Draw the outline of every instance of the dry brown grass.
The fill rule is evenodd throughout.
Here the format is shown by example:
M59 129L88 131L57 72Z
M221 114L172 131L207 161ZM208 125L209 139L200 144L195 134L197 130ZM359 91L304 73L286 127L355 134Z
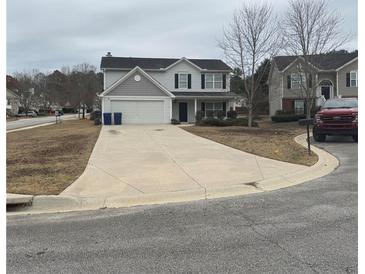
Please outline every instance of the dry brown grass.
M197 135L240 150L261 156L277 160L310 166L314 164L318 161L318 156L313 153L309 156L306 149L294 141L294 137L305 132L305 127L299 127L297 122L289 123L273 123L264 118L263 120L259 121L259 128L235 127L198 127L200 126L182 127L186 130Z
M92 120L70 120L63 123L21 131L9 133L7 135L7 192L12 193L31 194L35 195L46 194L58 194L70 185L81 175L85 168L102 126L95 126Z

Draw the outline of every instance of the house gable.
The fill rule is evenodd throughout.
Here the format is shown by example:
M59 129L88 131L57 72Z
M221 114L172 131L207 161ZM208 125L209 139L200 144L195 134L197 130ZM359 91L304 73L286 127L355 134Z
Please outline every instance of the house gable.
M140 68L136 67L109 87L100 95L101 97L108 96L164 96L175 97L173 95L154 79Z

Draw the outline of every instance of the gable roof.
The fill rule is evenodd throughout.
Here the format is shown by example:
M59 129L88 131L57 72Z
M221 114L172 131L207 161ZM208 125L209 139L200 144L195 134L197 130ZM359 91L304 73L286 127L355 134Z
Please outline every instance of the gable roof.
M318 55L313 55L309 56L310 62L320 70L335 70L341 67L358 57L357 51L352 53L334 53ZM299 57L297 56L275 56L274 59L279 71L283 71L292 63Z
M132 75L137 71L139 72L150 81L157 87L163 91L164 93L173 98L176 97L157 81L142 69L139 67L137 66L134 68L125 75L115 82L99 95L99 97L101 97L105 96L111 91L119 85L125 81Z
M226 64L222 60L216 59L189 59L184 57L179 59L175 58L151 58L129 57L102 57L101 62L100 69L131 69L137 66L145 70L155 69L156 70L165 69L170 66L176 63L180 60L184 59L190 62L199 68L203 70L218 70L231 71L232 69Z
M21 98L20 97L17 93L17 92L12 90L8 88L6 88L7 96L9 94L10 95L17 98Z

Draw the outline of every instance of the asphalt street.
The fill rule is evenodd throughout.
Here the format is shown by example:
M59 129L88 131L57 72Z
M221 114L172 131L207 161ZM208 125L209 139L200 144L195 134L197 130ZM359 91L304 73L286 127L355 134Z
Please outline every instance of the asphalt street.
M45 117L37 117L31 118L19 119L15 121L10 121L6 123L7 129L7 130L11 130L16 129L27 127L44 124L49 123L54 123L56 120L55 116L47 116ZM64 119L70 119L78 117L76 116L78 115L70 114L66 114L60 118L63 120Z
M357 273L357 144L353 143L351 138L331 138L321 146L339 158L341 165L332 173L319 179L293 187L266 193L255 194L239 197L175 204L117 209L103 209L95 211L27 216L10 216L7 220L7 273L14 273Z

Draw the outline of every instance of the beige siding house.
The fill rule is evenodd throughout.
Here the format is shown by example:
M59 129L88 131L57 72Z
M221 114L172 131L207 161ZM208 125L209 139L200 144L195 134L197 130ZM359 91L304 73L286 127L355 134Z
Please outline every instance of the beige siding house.
M318 105L322 96L328 99L339 97L358 97L358 51L351 53L337 53L315 56L313 56L313 60L314 73L312 76L316 83L314 99ZM291 111L297 113L304 113L304 95L299 83L301 78L298 72L298 67L302 61L301 57L295 56L278 56L273 58L268 81L269 91L269 96L270 116L273 116L279 110Z
M17 114L18 114L20 103L20 97L16 92L11 90L7 88L6 91L6 97L7 103L6 107L7 115L9 116L13 116Z
M122 123L128 124L145 124L170 123L172 118L182 122L191 123L195 121L197 111L222 111L226 112L234 105L236 94L230 92L229 77L232 69L222 61L215 59L159 58L114 57L109 54L101 59L101 68L104 74L104 91L100 96L102 100L102 113L122 113Z

